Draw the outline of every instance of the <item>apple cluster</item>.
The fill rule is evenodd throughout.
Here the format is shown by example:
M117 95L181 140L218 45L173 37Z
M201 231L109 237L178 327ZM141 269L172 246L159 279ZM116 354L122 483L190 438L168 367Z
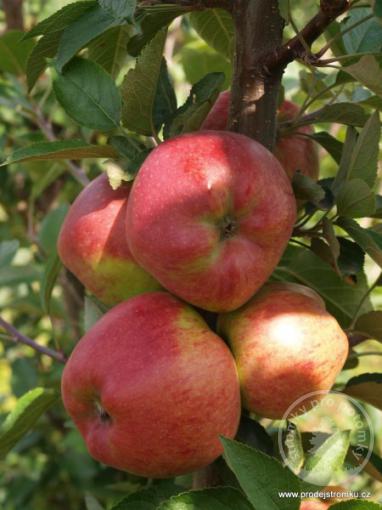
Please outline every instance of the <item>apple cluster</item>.
M57 249L64 264L99 300L112 308L79 340L64 369L62 387L64 405L83 436L91 456L106 464L142 476L160 478L191 472L209 464L223 452L218 436L235 437L243 407L263 417L282 419L293 401L310 392L330 389L347 356L348 339L314 290L294 283L267 283L289 241L296 217L296 204L289 178L298 169L317 179L318 167L316 148L300 132L279 140L274 154L252 139L226 130L229 93L222 93L199 132L182 135L166 141L153 150L141 167L133 184L126 183L113 191L105 174L100 176L85 188L72 205L60 233ZM296 113L294 105L285 102L279 114L289 119Z

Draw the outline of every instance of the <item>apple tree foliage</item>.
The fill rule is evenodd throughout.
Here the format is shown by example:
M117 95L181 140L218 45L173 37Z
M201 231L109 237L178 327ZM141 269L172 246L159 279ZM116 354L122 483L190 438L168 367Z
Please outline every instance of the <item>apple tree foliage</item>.
M268 423L244 416L236 441L222 438L224 457L194 481L189 476L163 481L148 481L98 465L87 454L77 432L63 411L58 392L63 363L78 338L106 311L102 304L84 293L82 286L60 264L56 250L57 234L70 204L84 185L101 171L106 171L113 186L133 180L147 154L168 137L198 130L218 96L243 69L234 66L238 24L233 21L234 9L264 0L230 1L84 0L52 6L46 15L38 15L43 3L35 0L24 3L27 30L1 28L0 42L0 147L2 158L0 173L0 293L2 356L0 363L0 470L0 506L6 510L58 509L171 510L186 509L231 510L299 510L299 497L279 498L280 491L297 493L309 487L282 464L274 439L277 427L285 427L284 423ZM284 95L300 105L298 117L277 126L281 136L301 126L314 125L315 133L307 135L321 146L321 174L319 182L297 173L292 183L297 198L303 203L291 241L272 278L302 283L316 290L348 334L352 349L337 388L360 401L373 417L378 439L369 461L353 486L358 489L367 488L382 498L381 416L376 409L382 410L382 313L379 309L382 293L382 197L378 175L381 136L380 113L382 106L382 0L331 1L331 16L323 16L330 2L279 0L277 6L285 24L284 45L277 58L286 62L279 103ZM325 457L325 470L336 471L345 461L338 442L349 452L353 449L348 435L332 436L310 457L297 430L293 437L303 468L311 470L312 479ZM334 504L333 509L357 510L382 508L379 504L360 500ZM253 27L264 25L259 7ZM220 487L210 481L218 474ZM319 28L313 34L311 17Z

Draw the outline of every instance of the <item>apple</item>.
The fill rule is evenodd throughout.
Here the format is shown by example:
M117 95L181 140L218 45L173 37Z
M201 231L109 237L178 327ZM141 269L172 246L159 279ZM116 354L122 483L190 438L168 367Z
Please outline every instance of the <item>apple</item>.
M98 298L107 305L115 304L140 293L160 289L159 283L138 265L130 252L126 238L125 225L126 210L131 184L124 184L116 190L112 189L108 181L106 174L102 174L91 182L79 195L71 206L61 229L58 241L58 253L64 265Z
M306 500L302 501L300 506L300 510L326 510L328 509L330 505L317 499L312 499L310 500Z
M304 126L298 128L290 134L278 138L275 148L274 153L282 165L291 181L297 169L314 180L317 180L319 175L319 163L318 146L314 141L306 136L314 133L312 126ZM226 130L228 120L231 94L229 90L221 93L202 125L201 129L222 130ZM291 101L284 101L281 105L278 114L278 122L294 120L299 111L299 107Z
M127 209L127 235L130 248L136 260L168 290L196 306L213 312L234 310L246 302L262 285L274 270L290 238L296 215L296 204L290 183L277 160L266 148L246 136L226 131L200 131L168 140L153 150L141 167L133 185Z
M75 347L64 369L62 383L62 394L65 407L84 438L91 456L104 464L142 476L156 478L170 477L198 470L215 460L223 452L219 436L234 437L238 427L241 409L238 376L233 357L223 340L211 331L197 312L170 294L163 292L152 292L137 296L112 308L88 331Z
M319 174L319 157L317 144L310 138L306 136L314 133L312 126L301 126L290 134L278 138L275 148L274 153L284 168L291 180L298 169L303 174L314 180L318 180ZM284 121L291 121L295 118L299 111L299 107L295 104L289 101L284 101L280 107L278 117L279 122Z
M250 411L272 419L284 419L288 408L300 398L313 392L326 391L330 390L348 355L348 340L335 318L328 313L321 298L310 288L295 283L272 283L267 285L242 308L231 313L219 315L217 332L229 341L237 364L241 383L243 405ZM298 406L292 410L291 415L301 414L310 409L321 397L315 394L308 397Z

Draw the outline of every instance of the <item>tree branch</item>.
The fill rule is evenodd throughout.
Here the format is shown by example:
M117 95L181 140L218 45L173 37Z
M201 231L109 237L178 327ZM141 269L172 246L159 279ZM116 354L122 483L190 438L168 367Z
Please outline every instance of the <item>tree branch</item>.
M3 0L3 9L5 13L6 22L7 30L15 29L24 30L23 7L23 0Z
M229 0L142 0L139 3L139 7L143 8L145 7L159 5L177 5L185 8L189 10L203 10L209 8L219 8L227 10L232 12L232 2Z
M323 34L326 29L334 20L348 9L350 4L349 0L321 0L320 5L320 10L304 28L299 34L276 50L273 54L268 55L264 62L265 67L270 71L281 68L283 69L291 62L296 59L302 59L307 57L305 45L310 48L315 40ZM317 59L321 56L319 51L318 55L311 55L309 59Z
M276 132L276 113L283 69L281 66L273 69L271 74L267 68L264 60L266 56L275 54L282 43L282 35L285 22L279 13L278 0L236 0L233 5L233 15L236 31L236 45L234 69L234 77L232 87L232 100L230 116L230 129L256 139L272 151L275 142Z
M0 317L0 327L9 333L14 342L23 344L27 345L35 350L40 353L48 356L62 363L66 363L66 358L63 353L61 353L47 347L37 344L35 341L24 335L20 332L13 326Z

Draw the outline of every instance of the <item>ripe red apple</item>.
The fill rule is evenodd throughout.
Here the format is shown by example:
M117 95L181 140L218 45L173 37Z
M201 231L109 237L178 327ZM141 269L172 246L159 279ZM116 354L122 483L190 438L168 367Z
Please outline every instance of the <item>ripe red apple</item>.
M234 360L226 344L210 330L196 311L166 292L154 292L141 295L119 304L102 317L78 343L65 366L62 382L62 393L64 404L84 438L90 453L94 458L108 465L142 476L158 478L170 477L193 471L209 464L223 452L219 436L233 437L237 431L240 415L240 394L238 378Z
M312 392L330 390L348 355L348 339L335 319L326 310L323 301L313 290L297 284L287 283L273 283L267 285L242 308L234 312L221 315L218 320L218 332L229 340L238 368L244 406L251 411L272 419L281 419L293 403L299 398ZM291 414L300 414L311 408L320 397L314 395L302 401L301 406L294 408Z
M248 300L268 278L277 264L291 235L296 213L296 204L290 184L276 158L264 147L250 138L231 132L203 131L180 136L160 144L144 162L133 185L127 211L127 229L130 248L136 260L166 288L183 299L201 308L211 311L224 311L236 309Z
M138 265L130 252L126 238L125 225L126 210L131 184L124 184L116 190L112 189L104 173L94 180L81 192L72 205L61 229L58 242L58 251L63 264L96 296L103 302L110 305L115 304L140 293L160 289L159 283Z
M284 136L278 138L275 148L274 153L286 171L291 180L297 170L314 180L317 180L319 176L319 157L317 144L311 139L306 136L315 132L311 126L304 126L299 128L291 134ZM295 104L289 101L284 101L279 110L278 118L279 122L284 121L290 121L294 119L299 111L299 107Z
M317 499L313 499L309 500L306 500L301 502L300 510L326 510L328 509L330 505Z
M319 160L317 144L306 136L315 132L311 126L304 126L299 128L289 135L278 138L275 148L274 153L284 168L289 178L292 180L293 176L297 170L315 180L317 180L319 175ZM229 90L221 93L202 125L201 129L205 130L209 129L214 130L225 130L227 126L231 94ZM278 121L290 121L294 119L299 111L299 107L295 104L289 101L284 101L279 110L278 117Z

